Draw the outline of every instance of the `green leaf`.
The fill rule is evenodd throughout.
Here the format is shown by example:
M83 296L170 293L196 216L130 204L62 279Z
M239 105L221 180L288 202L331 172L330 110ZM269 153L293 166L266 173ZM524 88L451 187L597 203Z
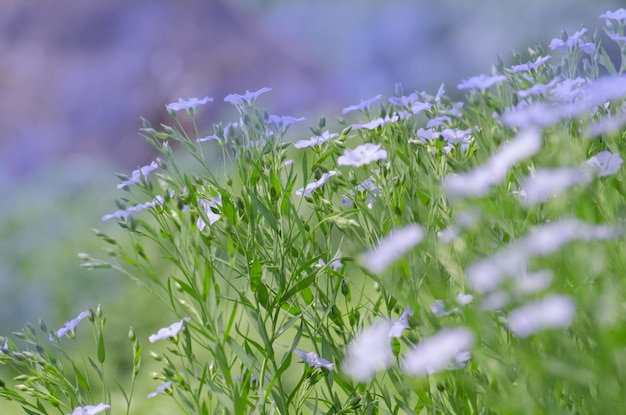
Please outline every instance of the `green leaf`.
M106 357L105 350L105 345L102 331L101 330L99 334L98 347L97 355L99 363L103 363L105 360L105 355Z
M255 258L249 268L250 276L250 283L252 291L255 292L261 283L262 273L263 270L261 261Z

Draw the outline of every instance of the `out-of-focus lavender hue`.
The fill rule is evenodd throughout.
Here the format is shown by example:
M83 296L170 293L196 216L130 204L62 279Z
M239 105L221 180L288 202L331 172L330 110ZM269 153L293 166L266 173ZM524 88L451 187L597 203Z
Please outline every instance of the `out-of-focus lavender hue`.
M390 91L395 82L402 82L407 89L428 89L445 81L453 85L472 74L486 72L499 53L507 61L511 48L547 42L562 26L573 32L583 24L597 23L597 15L618 5L616 1L567 1L545 2L538 0L499 2L407 1L381 2L357 0L339 0L331 2L283 1L252 2L243 0L183 3L149 0L93 2L62 0L51 3L5 0L0 10L0 90L0 174L22 175L70 154L114 157L123 168L134 168L150 159L146 147L136 136L141 114L157 124L168 119L163 104L189 96L214 96L218 100L232 92L269 86L273 89L264 102L283 114L324 107L336 112L357 99ZM212 120L226 109L216 104L202 109L200 115Z

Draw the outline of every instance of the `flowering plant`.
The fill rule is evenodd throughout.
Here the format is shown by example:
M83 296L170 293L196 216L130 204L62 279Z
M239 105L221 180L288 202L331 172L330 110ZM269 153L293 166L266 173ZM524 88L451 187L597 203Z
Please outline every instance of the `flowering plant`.
M173 117L191 116L193 133L178 125L157 130L144 119L143 138L159 152L158 160L121 178L119 210L102 218L126 231L123 239L95 232L107 244L106 259L80 254L85 268L114 268L135 280L179 318L146 339L160 368L150 399L174 401L182 414L375 413L619 413L626 383L626 363L623 306L626 302L623 214L626 210L623 164L626 89L623 9L604 14L610 38L621 46L621 67L618 71L598 39L588 37L585 28L549 43L555 56L546 55L541 47L530 50L530 61L461 81L457 88L467 92L467 103L450 102L442 85L434 97L424 91L382 100L381 95L347 107L336 127L328 127L324 118L312 128L312 135L290 143L289 127L303 118L271 116L259 110L256 102L269 88L224 98L237 109L237 120L202 137L194 114L212 98L181 100L166 107ZM99 309L86 311L57 331L48 332L47 343L29 326L17 335L22 343L1 337L0 362L18 369L17 385L1 384L0 397L18 402L29 413L94 413L118 411L105 374L104 317ZM74 338L80 322L87 317L94 327L98 362L87 359L103 389L96 394L89 378L63 349L64 337ZM140 341L131 330L133 361L130 388L120 388L128 413L142 353ZM175 146L190 154L192 162L182 162Z

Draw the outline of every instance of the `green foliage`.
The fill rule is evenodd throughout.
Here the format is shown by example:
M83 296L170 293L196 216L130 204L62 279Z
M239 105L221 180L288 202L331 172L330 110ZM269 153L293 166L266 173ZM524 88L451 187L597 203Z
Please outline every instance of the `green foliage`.
M617 72L598 43L581 37L566 48L561 65L538 64L522 72L497 66L488 86L473 86L464 108L439 93L398 97L387 104L362 103L359 124L339 119L336 137L324 132L325 118L311 129L317 143L301 148L285 141L289 119L269 116L254 104L261 91L231 98L239 114L237 125L216 125L214 142L198 142L194 105L185 111L194 121L192 133L184 129L173 111L176 127L163 125L160 132L143 119L142 135L160 153L157 172L132 174L116 220L125 236L110 236L108 230L94 232L106 245L104 259L81 253L84 268L114 268L142 286L159 305L180 319L150 337L151 355L161 368L151 376L162 383L149 398L173 400L182 413L275 414L380 414L619 413L626 383L626 336L623 313L626 296L623 223L625 186L621 163L625 134L618 126L591 135L596 122L623 116L625 95L603 87L623 88L623 76L599 80L600 69ZM94 330L95 357L80 365L63 353L59 331L47 344L30 327L15 335L36 352L24 351L8 339L0 360L19 370L18 385L2 386L0 396L20 403L28 413L48 413L51 405L65 412L81 405L112 401L104 366L107 356L103 330L105 319L99 309L88 314ZM520 91L554 82L573 97L567 102L550 97L554 90L526 99L525 105L546 104L544 113L519 122L510 120L527 114ZM128 412L144 349L131 328L132 364L130 389L118 385ZM174 143L190 157L184 165L172 148ZM545 53L540 47L530 50L532 60L538 63ZM585 107L595 94L605 97L594 106ZM561 177L555 167L570 167ZM537 304L551 305L535 312Z

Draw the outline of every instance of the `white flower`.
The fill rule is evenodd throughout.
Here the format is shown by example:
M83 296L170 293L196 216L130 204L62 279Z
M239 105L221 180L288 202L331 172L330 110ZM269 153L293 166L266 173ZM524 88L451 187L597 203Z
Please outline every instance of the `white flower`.
M140 182L142 177L145 177L147 181L149 178L149 173L154 170L158 168L156 161L153 161L150 165L144 166L139 169L132 172L130 178L117 185L117 189L122 189L129 185L136 184Z
M172 386L172 382L170 381L166 381L168 382L165 382L161 385L157 387L155 391L148 394L146 398L150 399L160 394L165 394L169 390L170 390Z
M355 337L348 345L345 359L341 365L346 374L359 382L366 382L372 379L375 375L377 371L388 368L392 364L393 356L390 340L388 335L391 325L389 321L385 320L380 320L364 330Z
M572 323L576 309L576 305L574 301L571 297L564 295L550 295L540 300L532 302L515 309L509 313L508 320L508 326L511 331L518 336L524 338L529 336L539 331L547 329L565 329Z
M449 328L443 329L434 335L423 340L409 351L404 357L402 364L403 371L409 375L422 376L439 372L453 368L458 368L459 364L463 363L469 359L468 350L473 346L475 341L473 333L469 329L462 327L457 328Z
M319 146L324 143L340 135L336 133L329 133L329 131L324 131L321 136L314 136L307 140L300 140L294 143L294 147L298 149L309 147Z
M421 242L424 236L424 231L418 224L411 224L402 228L392 230L390 234L379 242L374 248L368 251L361 256L361 263L373 273L382 273L390 264L403 255L416 245Z
M56 333L56 337L59 338L66 336L69 333L74 333L77 326L81 321L89 316L89 311L83 311L75 318L65 323L64 327L60 328ZM52 334L50 334L49 338L50 342L55 340L55 336Z
M157 333L149 336L149 342L153 343L159 340L176 337L180 332L183 328L185 322L190 321L190 317L185 317L179 321L174 323L167 327L159 329Z
M305 363L307 363L310 367L325 368L328 370L334 370L334 364L325 359L320 357L317 353L313 352L307 352L299 349L295 349L294 353L301 357Z
M197 106L205 104L208 102L212 102L214 98L208 97L204 97L203 99L193 98L185 99L179 98L178 102L171 103L166 105L166 110L171 113L176 112L181 110L190 111L194 111Z
M398 319L392 325L387 336L397 338L401 337L404 330L410 328L409 322L409 318L413 315L413 311L410 307L406 307Z
M216 208L222 205L221 196L214 196L210 201L202 198L197 199L199 204L206 214L209 220L209 224L211 225L220 219L220 215L214 212L212 208ZM199 231L201 231L205 228L206 224L202 218L203 217L199 217L196 224Z
M111 407L110 406L110 405L102 403L99 404L95 406L89 405L83 407L79 407L75 408L71 414L72 415L94 415L99 413Z
M387 152L378 144L366 143L355 148L354 150L346 149L343 155L339 157L337 161L339 165L360 167L361 166L366 165L374 161L387 159Z
M311 183L307 184L305 188L298 189L296 192L296 195L303 197L308 195L317 189L321 187L327 182L329 178L335 175L340 174L336 171L332 170L325 173L317 180Z

